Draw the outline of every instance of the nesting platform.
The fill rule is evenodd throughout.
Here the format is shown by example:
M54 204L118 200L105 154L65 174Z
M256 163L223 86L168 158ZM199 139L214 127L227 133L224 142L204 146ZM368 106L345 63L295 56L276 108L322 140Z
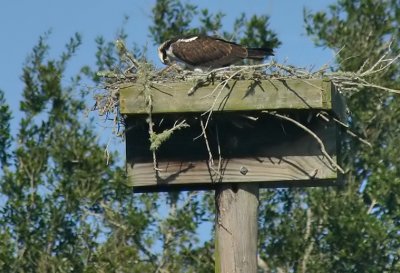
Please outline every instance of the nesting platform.
M338 130L335 122L322 119L316 115L322 111L333 117L343 119L345 106L342 98L331 81L318 79L308 80L289 79L285 80L230 80L222 90L220 82L198 88L190 97L187 93L193 86L194 82L178 82L154 84L150 87L140 83L126 84L120 87L120 112L126 116L126 168L129 182L137 192L202 189L214 189L218 183L259 183L260 187L313 186L335 185L338 175L335 167L322 152L320 143L306 131L292 122L278 118L270 113L286 115L314 132L323 143L327 153L336 163L337 157ZM149 111L147 94L152 96L152 117L155 132L159 133L172 127L176 121L186 120L190 127L175 131L171 137L157 150L156 155L159 171L154 170L154 159L150 147L148 120ZM206 131L207 141L204 137L200 119L207 125ZM207 124L208 114L211 108L212 112Z

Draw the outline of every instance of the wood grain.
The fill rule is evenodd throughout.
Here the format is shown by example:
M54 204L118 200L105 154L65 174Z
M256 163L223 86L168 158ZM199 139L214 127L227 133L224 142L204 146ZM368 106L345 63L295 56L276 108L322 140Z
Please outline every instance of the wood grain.
M154 133L160 133L171 128L177 120L185 120L191 126L178 131L157 150L157 162L161 171L155 172L150 147L145 100L143 87L138 83L128 86L122 86L120 100L122 113L127 114L126 123L126 152L128 184L135 187L135 191L162 191L192 189L215 189L219 183L257 183L260 187L332 185L337 177L336 172L323 155L317 141L302 129L292 124L262 112L264 110L273 110L288 116L302 124L319 136L330 156L336 161L337 124L328 123L315 115L322 109L329 113L336 111L337 117L344 117L344 103L331 82L322 80L264 80L258 83L244 80L229 82L228 88L213 93L216 84L200 88L191 97L185 93L194 85L189 82L168 83L152 87L153 108L152 115ZM205 121L207 116L201 114L209 109L215 100L213 113L206 129L209 144L207 148L201 134L200 120ZM219 149L221 153L221 176L212 169L218 169ZM209 152L213 155L215 166L208 166ZM246 174L240 171L246 169Z
M222 161L220 165L222 177L215 173L208 163L209 156L203 139L193 139L200 134L200 126L191 123L191 127L178 132L157 151L158 167L162 170L156 173L153 168L152 154L149 150L149 142L145 124L129 123L132 128L127 133L127 172L129 185L134 186L136 191L166 191L174 189L213 189L217 183L259 183L261 187L321 185L330 185L329 180L334 180L337 176L336 172L328 161L323 155L317 141L307 133L292 124L267 115L262 117L243 128L239 128L235 124L243 120L224 115L222 120L217 119L210 123L207 132L211 150L214 157L214 169L218 169L219 161L216 139L217 131L212 128L218 127ZM307 122L308 111L303 116L297 116L300 120L315 132L323 142L328 153L336 161L336 128L335 124L327 125L322 119L314 119ZM167 127L172 125L164 118L163 123Z
M155 84L151 88L151 92L153 99L153 114L206 112L213 105L213 111L217 112L222 111L253 111L285 109L319 109L332 110L333 105L340 108L340 103L333 103L332 99L336 98L335 94L336 90L330 81L318 80L300 80L289 79L285 80L263 80L259 82L248 80L231 80L224 89L217 86L218 82L200 88L192 95L188 97L187 92L194 86L194 82L178 82L164 83L159 85ZM137 83L120 86L120 107L121 113L130 115L147 114L147 109L144 89L144 85Z
M222 179L211 169L209 168L207 160L187 162L188 161L160 161L158 166L162 171L158 171L158 177L156 177L152 163L137 163L127 169L128 180L130 185L136 188L150 186L164 186L184 185L188 186L197 184L198 186L216 183L244 183L259 182L261 187L275 187L281 182L291 182L285 184L295 186L302 186L302 181L311 180L316 181L334 179L337 177L336 171L332 169L328 161L321 156L287 156L282 158L270 157L242 158L228 159L222 161L223 173ZM218 159L214 162L218 165Z
M258 217L259 193L259 189L257 184L240 184L236 185L228 184L217 186L216 193L216 238L215 273L222 273L240 272L253 273L257 273L257 241L258 227L257 222Z

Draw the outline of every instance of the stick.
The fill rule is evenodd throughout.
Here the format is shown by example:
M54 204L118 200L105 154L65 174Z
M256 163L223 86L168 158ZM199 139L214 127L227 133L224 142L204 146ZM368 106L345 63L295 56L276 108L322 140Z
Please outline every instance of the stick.
M289 117L273 112L263 111L263 112L291 122L308 133L309 134L317 141L323 154L327 159L332 166L333 166L343 174L346 172L332 159L332 158L326 151L325 146L322 141L315 133L305 126L297 121Z
M349 126L341 121L337 119L334 117L332 117L332 120L336 123L343 127L349 135L355 138L364 144L372 148L372 144L365 139L357 135L357 134L350 130ZM317 117L319 117L326 121L326 122L330 122L330 120L325 114L327 113L321 112L317 114Z

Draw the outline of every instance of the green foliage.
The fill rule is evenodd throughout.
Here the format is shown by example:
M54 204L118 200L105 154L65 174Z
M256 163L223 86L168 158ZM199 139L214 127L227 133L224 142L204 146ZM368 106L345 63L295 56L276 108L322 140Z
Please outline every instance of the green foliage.
M211 13L210 13L208 9L202 9L200 15L201 16L199 20L200 20L201 26L199 31L197 32L204 34L208 33L206 32L211 32L215 33L222 29L223 25L222 24L222 20L225 15L225 14L221 12L217 12L215 15Z
M4 168L9 165L8 164L8 159L10 155L9 156L8 149L10 149L12 137L11 139L10 129L11 113L9 107L6 102L4 97L4 93L1 89L0 91L0 165L3 169Z
M78 34L66 45L66 51L57 59L48 58L49 52L45 37L41 37L29 57L23 70L24 93L21 103L22 117L18 134L16 138L17 144L13 154L13 165L1 176L1 193L5 202L0 211L0 235L2 239L0 254L3 258L0 267L0 272L83 272L88 264L92 264L93 254L101 237L105 237L105 224L95 219L92 215L100 215L107 207L125 203L131 198L130 189L125 187L122 170L115 166L105 167L104 149L95 142L96 138L89 123L82 123L83 113L86 107L82 97L76 93L75 89L80 78L78 74L72 81L71 86L62 85L62 80L66 66L80 43L80 38ZM1 128L8 128L10 115L2 100L2 113ZM133 204L126 204L126 208L133 208ZM142 215L138 209L137 215Z
M104 155L105 147L98 144L90 120L84 118L86 107L83 95L87 92L79 89L82 74L76 74L67 86L63 80L68 62L81 42L78 34L66 45L66 50L59 58L51 58L45 36L40 38L26 62L21 79L24 83L23 98L20 105L22 116L13 152L6 151L10 142L9 129L11 114L1 92L1 127L5 134L1 137L5 147L4 152L10 159L11 165L0 177L1 192L4 203L0 209L0 272L154 272L159 268L168 268L174 272L196 272L191 261L195 259L198 263L211 257L210 244L199 247L196 233L199 225L206 219L206 210L199 205L200 199L191 195L163 196L156 194L133 195L131 188L125 186L125 172L115 164L112 155L108 166ZM110 61L117 53L101 46L97 55L99 67L111 67L117 64ZM168 203L168 216L158 216L162 203ZM204 253L205 257L196 257L192 253ZM212 264L201 265L208 270ZM91 68L85 71L91 77ZM161 245L161 250L157 250L157 245ZM102 40L101 45L109 44Z
M399 270L399 241L397 237L400 231L398 223L399 187L399 164L398 135L400 126L399 111L399 97L385 92L378 91L372 88L367 88L350 96L346 99L351 112L350 124L352 129L367 139L373 145L372 149L349 137L345 137L342 141L343 164L351 171L347 178L348 183L344 188L337 191L313 190L306 194L306 206L312 209L314 222L319 224L313 230L314 245L309 257L308 272L395 272ZM338 50L336 69L344 71L357 71L363 66L365 70L373 66L382 56L391 42L391 53L385 57L390 58L399 53L398 33L400 5L395 1L344 0L330 6L328 12L315 12L305 11L306 31L313 36L317 44ZM400 88L398 76L400 66L396 62L389 70L374 74L370 80L377 84L393 88Z
M343 162L350 171L346 178L348 185L337 189L320 189L267 191L261 195L260 220L260 255L266 262L272 272L399 272L399 208L399 160L398 137L400 125L399 114L399 96L369 88L365 89L348 97L348 105L351 111L350 125L352 129L372 143L373 148L365 146L355 139L345 135L340 146L343 157ZM385 58L392 58L399 53L398 35L400 7L397 2L383 1L356 1L344 0L330 6L328 12L305 12L306 29L318 45L339 50L336 66L331 68L346 71L358 71L363 65L366 70L380 59L391 41L391 53ZM380 85L399 89L399 66L396 62L390 69L372 75L369 80Z
M155 5L153 9L153 25L149 28L151 35L152 39L154 40L155 44L159 44L168 39L175 36L185 34L190 34L189 27L194 18L197 13L197 8L195 5L187 3L183 4L180 0L158 0Z
M386 213L393 211L391 204L388 208L385 204L390 195L400 194L397 190L398 164L398 140L396 136L399 132L400 121L399 116L399 97L385 92L379 92L371 88L366 89L348 98L349 107L352 111L352 117L351 124L354 129L366 137L373 145L373 149L361 146L356 141L348 140L350 144L346 151L348 163L358 175L359 181L364 179L368 182L364 195L365 201L370 204L372 200L378 201L379 209ZM400 8L398 2L382 1L340 1L339 5L330 6L330 16L323 12L307 15L307 28L309 33L316 36L318 44L335 48L343 48L338 55L338 63L339 69L350 71L358 70L362 66L372 66L382 55L385 49L391 43L391 54L386 57L390 58L400 53L398 35L400 20L399 16ZM393 88L400 88L400 82L397 76L400 68L396 62L390 70L375 75L373 81L379 84Z
M269 24L269 17L266 15L257 16L259 15L253 15L249 20L243 12L242 15L235 21L234 28L234 33L240 37L239 43L243 44L250 47L256 47L264 48L262 47L271 48L275 48L280 47L281 43L277 37L277 34L270 29Z
M212 272L214 249L212 239L199 243L199 227L214 218L214 201L211 193L151 194L132 194L132 189L125 186L124 171L115 160L118 154L112 154L109 165L105 165L104 146L98 144L90 121L84 119L86 90L79 90L83 75L98 81L97 71L117 71L123 67L114 43L97 37L96 68L85 67L66 85L64 80L66 67L82 42L78 33L68 42L64 53L54 59L46 40L47 34L40 38L23 68L21 79L24 83L23 96L20 106L22 116L17 134L13 139L10 134L11 112L0 91L0 161L3 167L0 179L2 202L0 209L0 272ZM345 138L341 146L344 153L344 162L350 170L348 185L337 189L286 189L263 191L260 196L259 225L259 254L271 272L400 272L399 208L400 184L399 164L400 104L397 96L367 88L348 98L351 115L351 127L369 140L374 145L371 149L350 138ZM398 36L400 7L396 1L340 0L325 12L305 12L306 29L318 45L340 50L335 69L353 71L373 65L381 56L386 44L392 40L393 55L399 52ZM188 33L221 33L226 38L254 47L279 46L280 42L268 25L269 18L263 15L247 17L244 13L237 19L231 31L227 31L222 22L224 14L220 12L213 13L206 9L199 11L195 5L175 0L158 0L153 10L153 24L149 30L155 44L177 35ZM389 71L376 74L371 80L376 83L399 89L399 68L397 64ZM118 36L123 40L127 38L122 28ZM158 137L168 137L167 133L160 133Z
M200 10L200 15L197 6L189 3L183 4L178 0L158 0L153 10L153 24L150 28L151 37L156 44L160 44L168 39L178 36L193 34L216 34L224 37L229 40L236 41L251 47L270 47L274 48L278 47L281 43L277 37L277 34L270 29L268 23L269 17L265 15L258 16L254 14L249 20L244 13L235 21L232 32L225 31L226 27L223 28L222 20L226 14L219 12L213 14L207 9ZM196 16L199 16L199 24L194 20Z

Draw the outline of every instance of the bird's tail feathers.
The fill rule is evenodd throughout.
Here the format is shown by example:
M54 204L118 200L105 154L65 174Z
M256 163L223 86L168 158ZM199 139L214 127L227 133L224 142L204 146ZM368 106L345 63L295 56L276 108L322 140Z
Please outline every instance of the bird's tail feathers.
M271 48L247 48L248 55L247 58L252 59L257 59L261 60L267 57L268 56L273 56L274 54L273 49Z

